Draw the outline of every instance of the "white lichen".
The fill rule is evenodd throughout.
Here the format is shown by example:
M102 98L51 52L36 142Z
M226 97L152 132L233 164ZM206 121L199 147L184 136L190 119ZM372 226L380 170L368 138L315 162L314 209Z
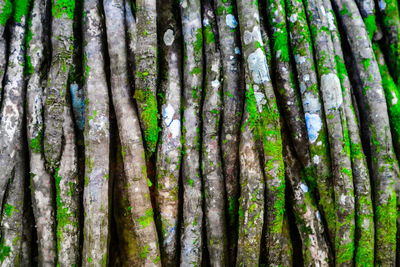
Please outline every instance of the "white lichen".
M338 109L342 104L343 100L341 89L340 81L336 74L330 73L321 76L321 91L323 92L324 96L324 101L325 109L326 107L329 111Z
M170 46L171 46L174 41L174 34L173 30L169 29L168 28L164 34L163 38L165 45Z
M232 14L228 14L227 16L226 14L226 23L229 28L234 29L238 26L238 23L234 16Z
M248 59L248 63L249 67L252 77L253 81L258 84L261 84L270 80L268 67L265 55L261 48L257 48L254 52L249 55Z

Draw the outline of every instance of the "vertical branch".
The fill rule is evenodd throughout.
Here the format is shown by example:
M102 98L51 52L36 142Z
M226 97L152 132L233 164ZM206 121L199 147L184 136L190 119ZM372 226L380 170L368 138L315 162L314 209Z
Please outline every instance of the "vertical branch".
M304 166L309 166L311 162L308 147L306 145L308 141L306 126L302 112L300 98L297 91L296 82L290 58L289 42L286 24L286 20L285 3L277 0L267 0L267 14L268 22L271 34L271 39L272 55L274 66L273 68L277 87L277 92L286 122L292 138L295 150Z
M386 101L388 108L388 112L392 133L394 148L399 159L400 155L400 103L399 101L400 97L400 93L399 89L394 82L390 73L382 52L378 44L374 44L372 45L375 55L379 69L382 79L382 85L385 93Z
M56 264L57 247L56 246L56 217L55 219L56 212L54 206L55 201L52 181L52 177L46 172L42 145L43 125L42 109L44 104L43 87L43 67L45 60L44 42L46 33L44 25L50 21L45 14L48 9L48 5L47 1L38 0L33 2L33 7L31 17L31 23L28 24L26 45L27 49L26 64L29 75L27 89L27 133L29 148L30 164L31 190L33 211L37 228L36 228L38 239L38 264L43 265L52 265Z
M72 64L73 44L73 23L75 4L75 0L70 1L52 0L52 7L51 36L52 52L51 65L48 74L48 81L45 89L44 118L45 123L44 132L44 153L48 170L52 174L58 166L62 153L63 114L66 103L67 84L70 64Z
M290 42L296 65L297 78L299 85L304 114L308 135L308 146L312 163L310 167L306 167L307 178L311 188L315 187L319 200L318 204L323 216L327 223L327 232L330 237L331 244L334 244L335 222L335 210L333 200L333 191L331 177L331 167L329 151L329 145L327 141L327 132L324 113L322 109L322 101L318 87L317 74L315 69L313 48L311 40L311 35L302 1L294 0L286 1L287 5L287 14L290 36Z
M69 266L78 265L78 261L80 257L79 234L80 234L79 219L80 210L79 209L79 182L77 162L77 151L75 141L74 125L72 119L72 112L70 106L65 106L63 114L63 123L62 127L64 140L62 150L62 155L60 161L60 167L56 167L54 176L56 191L57 223L57 264L61 266Z
M322 1L316 0L306 1L305 4L310 25L314 48L316 53L317 69L320 85L327 128L329 145L331 157L335 203L336 218L335 239L335 256L336 264L350 264L353 260L355 225L354 200L354 194L352 172L350 156L350 147L346 117L344 113L343 99L340 81L337 74L336 64L334 56L334 49L329 29L329 22L330 18L326 16L326 11Z
M4 33L6 25L8 20L12 14L12 4L11 0L0 0L0 83L2 83L6 68L6 41ZM1 102L1 95L0 97L0 104ZM1 93L1 89L0 87L0 91Z
M203 122L202 131L202 169L204 184L206 229L207 245L210 257L211 266L226 266L228 257L227 244L225 208L225 188L222 173L221 156L219 146L220 142L219 127L222 106L221 89L221 66L222 68L221 56L215 36L216 28L216 22L214 13L209 0L203 1L203 34L204 38L203 42L204 48L206 70L204 88L204 99L202 111Z
M335 15L330 0L324 0L324 6L329 18L329 27L335 52L335 59L342 90L344 111L346 116L349 137L353 179L355 197L356 235L355 245L356 253L354 258L356 266L373 265L374 259L374 224L372 200L372 195L369 172L361 141L361 137L359 127L353 105L352 100L352 88L344 61L339 32L337 26Z
M14 266L19 264L22 243L24 199L25 164L23 161L23 121L25 94L25 81L24 76L25 54L25 45L26 28L30 3L22 0L15 0L11 25L10 53L9 56L1 109L0 120L0 198L2 202L2 209L0 229L1 233L0 247L3 254L0 260L1 266Z
M171 0L167 1L158 1L158 22L159 36L160 58L160 93L162 96L161 116L162 115L160 142L157 151L156 169L157 183L157 201L161 234L161 253L163 266L177 265L179 260L178 241L178 230L179 178L181 154L181 116L180 112L181 108L181 91L182 83L181 62L182 58L181 45L181 32L174 14L174 1Z
M184 63L183 82L183 127L182 131L183 147L182 169L183 195L183 222L184 227L181 240L181 265L186 266L190 265L201 266L202 250L203 243L202 236L202 223L203 219L202 200L202 185L200 169L200 103L202 95L203 77L203 38L201 16L201 0L182 0L180 4L182 22Z
M85 216L84 221L84 231L83 262L92 262L96 264L107 264L108 246L110 237L109 230L109 201L109 175L110 141L109 102L108 89L105 70L104 68L103 39L105 35L102 22L103 16L99 6L101 1L93 0L84 0L84 9L83 38L85 45L83 49L84 60L85 80L84 93L85 91L85 130L84 134L85 144L85 183L83 199Z
M238 4L239 23L241 28L243 55L246 68L246 88L247 106L250 118L261 125L255 133L256 140L261 140L263 147L264 162L263 166L265 174L266 186L266 212L265 216L266 220L266 244L268 265L279 265L282 254L281 239L285 200L284 193L285 189L280 122L280 115L278 109L274 92L271 81L265 53L264 46L261 36L259 14L257 1L241 0ZM248 101L252 102L250 106Z
M400 70L400 15L399 11L398 2L393 0L382 0L378 5L382 20L382 27L385 47L388 52L388 64L390 71L391 75L393 76L393 80L397 83L399 82ZM366 22L365 25L368 32L369 30L368 25Z
M223 171L225 182L228 216L227 227L228 225L228 235L229 263L234 266L236 256L238 220L237 214L238 210L239 182L238 154L240 133L240 124L242 115L243 101L243 84L241 80L240 41L239 29L234 10L235 1L229 0L214 0L214 9L216 13L216 22L218 27L219 45L222 63L222 94L223 100L222 107L222 120L220 138L222 153Z
M156 96L157 90L156 79L157 81L157 41L156 0L137 0L136 3L137 10L136 14L137 40L135 57L136 63L135 90L135 98L137 103L139 118L144 134L146 149L149 153L155 152L158 139L159 128L158 125L158 112Z
M260 142L256 140L255 136L260 126L256 114L252 113L254 108L257 109L254 97L254 91L249 89L246 93L246 97L242 125L239 153L240 163L240 180L239 217L238 246L237 251L236 266L251 266L258 263L260 258L261 242L262 231L263 233L265 198L265 186L261 161L258 146Z
M131 226L134 224L132 213L133 206L130 205L129 201L129 197L126 177L124 173L124 166L120 141L118 140L118 145L116 151L114 174L112 178L114 182L113 195L113 214L115 218L118 242L118 253L119 253L122 266L139 266L141 261L140 250L135 233L135 229Z
M143 145L139 122L135 108L132 101L129 97L129 86L127 68L127 50L126 43L119 40L125 40L124 0L105 0L103 4L105 15L108 49L110 58L111 84L112 99L115 110L122 148L123 161L126 178L129 204L132 208L132 216L133 226L138 244L141 264L152 266L160 266L160 258L157 233L153 217L153 211L150 198L145 157L145 151Z
M296 225L299 231L302 242L302 248L304 264L306 266L329 266L329 249L324 234L324 228L322 223L320 214L316 205L312 192L307 184L307 179L306 174L301 165L300 161L296 158L292 148L287 134L284 137L284 156L286 177L293 192L292 197L292 201L293 209L296 220Z
M374 181L374 186L375 234L375 264L382 265L390 265L395 262L396 242L396 194L394 185L398 176L398 169L392 145L392 137L389 126L389 120L382 82L378 67L371 45L365 25L354 2L346 0L335 0L334 3L342 21L343 27L348 40L359 78L362 85L362 92L357 92L358 101L365 104L359 110L364 113L367 120L363 123L367 125L368 144L371 150L370 160L372 180Z

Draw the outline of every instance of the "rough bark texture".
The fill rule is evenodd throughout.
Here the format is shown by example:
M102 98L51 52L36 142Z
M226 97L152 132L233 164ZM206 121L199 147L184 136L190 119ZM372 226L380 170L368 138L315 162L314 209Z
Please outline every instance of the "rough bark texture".
M108 50L110 58L111 86L112 98L114 107L121 141L121 147L124 165L124 170L127 181L127 190L129 204L132 208L132 219L138 244L140 256L140 264L146 266L160 266L160 258L157 233L154 221L149 191L145 157L145 152L142 141L142 137L137 113L129 93L130 88L129 85L127 69L127 51L125 42L119 42L119 38L125 39L124 8L124 2L120 0L108 0L103 2L107 32Z
M304 170L301 166L300 161L295 156L290 144L290 140L287 135L284 138L284 156L286 176L293 192L292 198L293 208L295 212L296 225L297 225L303 246L302 250L304 265L307 266L329 266L329 247L324 235L324 228L322 223L321 216L316 205L312 192L307 184L307 178Z
M257 123L255 138L261 140L263 162L262 166L265 177L266 203L265 225L267 260L269 265L279 265L283 250L281 245L282 227L285 203L285 192L284 169L282 155L282 147L280 129L279 113L264 50L264 45L261 36L259 15L257 2L243 0L238 2L239 23L241 27L241 37L243 52L243 56L245 64L246 98L249 117L252 121L250 123L254 128Z
M390 265L395 262L396 226L396 194L394 184L398 176L398 168L392 145L392 137L390 132L389 121L386 102L382 86L382 82L378 67L366 29L355 3L347 0L335 0L334 3L339 13L346 36L349 43L354 61L362 86L362 92L357 92L359 107L360 112L365 112L367 121L361 122L368 125L367 131L368 145L371 152L370 162L372 179L375 193L374 197L375 203L374 207L375 211L375 263L379 265ZM343 12L344 8L348 12Z
M83 198L84 204L85 221L84 226L84 243L82 261L83 263L106 264L108 259L109 223L109 181L110 135L109 112L109 102L108 89L104 67L103 40L105 33L102 29L102 21L103 17L100 8L100 2L96 0L85 0L84 5L85 18L83 24L83 35L84 45L83 52L85 75L84 98L85 96L85 131L84 135L85 149L85 161L84 194Z
M400 261L400 175L396 156L400 156L400 93L398 85L398 32L400 18L397 1L391 0L182 0L0 0L0 266L373 266L398 266Z
M329 145L327 141L327 131L325 121L325 115L322 108L321 94L318 88L317 74L315 69L314 56L312 45L310 29L307 24L307 20L302 1L292 0L287 2L288 12L287 16L289 24L291 48L293 52L296 65L297 76L308 135L308 147L312 163L305 166L305 170L312 187L316 186L316 191L319 196L319 206L322 214L327 223L328 231L332 245L334 242L335 216L334 211L333 192L331 176L331 168L329 150Z
M31 24L27 30L31 38L26 39L27 47L27 60L31 61L28 65L30 75L27 86L27 132L29 148L30 164L30 173L33 211L37 227L38 243L38 264L45 266L51 266L55 264L57 252L56 241L56 223L55 218L56 212L53 204L55 200L52 184L52 178L45 169L45 163L42 146L43 124L42 110L44 102L43 89L43 79L45 59L44 43L46 40L46 30L44 26L48 21L46 17L46 10L48 10L48 4L44 1L34 1L31 16ZM35 32L34 36L31 32Z
M220 143L219 134L219 126L221 115L222 102L221 93L221 60L220 53L215 39L216 25L215 17L212 9L210 1L203 1L203 27L205 60L206 70L204 86L202 117L202 173L204 182L205 208L206 231L207 243L211 266L226 266L227 262L227 239L226 230L224 182L223 178L221 160L221 152L217 145Z
M350 157L350 148L347 123L343 105L343 99L340 81L337 73L333 43L329 32L333 19L332 14L323 6L323 1L315 0L305 1L305 5L310 22L311 33L314 43L314 49L316 53L317 69L320 87L319 87L322 97L328 136L329 146L331 158L333 162L332 167L334 194L336 219L335 236L335 259L336 265L342 265L346 266L351 264L353 258L355 226L354 199L354 194L352 173Z
M136 25L137 29L135 58L136 62L135 89L135 98L137 102L140 122L143 129L145 142L147 151L151 153L155 152L155 149L157 144L159 128L158 125L158 113L156 96L157 90L156 84L157 74L157 41L156 0L137 0L136 3L137 10L136 15Z
M161 108L161 130L160 141L157 152L156 171L157 201L157 205L159 216L158 222L161 233L160 238L160 243L162 259L162 263L167 266L174 266L178 264L179 256L178 247L179 241L178 236L179 230L178 228L179 180L181 153L181 91L182 83L181 62L182 58L181 43L181 30L173 11L177 7L172 0L170 1L159 1L158 8L159 41L160 53L160 92L163 96Z
M253 266L259 262L260 254L262 232L264 221L264 205L265 186L260 157L255 139L251 127L250 115L248 111L248 101L252 103L251 95L246 94L246 100L243 118L244 126L241 131L240 148L240 184L241 188L239 202L239 233L237 253L236 266Z
M201 15L201 2L198 0L191 1L183 0L180 4L182 23L184 67L183 74L183 124L182 135L183 145L182 168L183 200L183 218L181 238L181 247L180 264L183 266L200 266L202 261L202 248L203 244L202 231L203 212L202 205L202 177L200 171L200 103L203 92L203 37Z
M214 7L218 32L217 37L221 54L222 68L222 107L221 130L220 134L222 155L222 165L226 191L226 206L228 213L227 226L228 224L229 258L230 265L235 265L236 251L238 218L237 214L238 208L239 179L238 160L238 155L240 131L240 124L242 116L243 98L243 83L240 78L242 73L239 28L235 12L234 7L236 1L226 0L214 0Z

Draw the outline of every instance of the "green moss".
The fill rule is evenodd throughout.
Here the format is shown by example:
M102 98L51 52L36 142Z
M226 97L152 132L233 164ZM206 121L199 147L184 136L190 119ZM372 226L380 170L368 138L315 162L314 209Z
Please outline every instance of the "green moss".
M14 14L13 16L15 21L19 23L20 22L21 22L22 17L27 17L30 5L30 0L15 0L14 3Z
M369 15L368 17L364 18L364 23L366 27L371 42L374 35L377 31L376 19L375 15Z
M203 37L202 30L200 27L196 32L194 44L194 49L196 61L199 62L199 56L202 55L203 43Z
M354 246L354 242L350 241L350 242L344 245L339 245L339 241L337 237L335 241L336 243L336 264L351 264L353 260L355 247ZM354 236L355 228L355 227L354 223L351 227L349 236ZM343 224L350 224L353 217L349 216ZM339 229L341 225L338 225L338 229Z
M158 136L160 129L158 125L158 110L156 96L152 94L151 90L135 90L135 97L139 102L141 106L142 110L141 117L143 124L145 141L147 150L149 153L153 153L155 151L158 139Z
M383 64L378 64L378 65L382 79L382 84L384 91L388 108L390 121L390 125L392 130L393 140L397 147L400 143L400 91L397 87L390 74L387 65ZM373 44L373 48L375 53L378 58L383 56L378 44ZM379 59L377 63L380 63Z
M12 14L13 6L11 0L5 0L3 4L2 8L0 12L0 25L1 25L5 26L8 20Z
M396 192L393 190L386 204L377 205L375 211L375 216L377 224L376 231L376 239L377 245L382 245L386 247L390 246L395 249L396 243L396 220L397 216L396 205ZM378 266L381 263L377 262Z
M60 185L62 177L59 174L59 168L57 168L54 175L55 179L56 191L56 204L57 234L57 247L58 251L59 251L61 247L60 243L63 239L63 232L66 230L65 227L72 224L75 227L77 227L76 222L74 224L71 221L71 217L75 216L75 214L69 211L68 206L67 208L65 204L62 200L61 193L61 187Z
M143 229L150 225L150 224L153 220L153 211L150 207L150 209L146 210L144 216L140 216L140 218L136 221L138 221L140 226L141 226L141 229Z
M191 70L190 74L197 75L202 73L202 70L198 67L194 67L192 71Z
M74 19L75 1L76 0L52 0L52 13L53 17L60 19L64 13L69 19L73 20Z
M369 58L365 58L362 60L362 64L363 64L365 70L367 71L370 65L370 59Z
M340 15L347 15L351 18L352 17L351 14L347 9L346 5L344 3L343 6L342 10L339 11Z
M355 262L356 266L373 266L374 260L374 242L370 242L374 239L374 235L372 205L371 199L364 196L359 196L358 202L359 204L359 210L357 210L356 223L356 227L358 230L358 235L359 237L357 245L356 250ZM364 220L369 220L369 225L366 230L363 226ZM369 214L365 214L362 210L368 210L372 212Z
M15 207L7 203L6 203L4 208L5 210L6 215L9 217L11 217L14 211L17 212L18 212L18 209L15 209Z
M249 84L249 88L246 92L246 98L247 110L249 114L249 120L245 123L249 123L256 141L261 139L263 145L265 160L265 169L267 184L268 185L270 180L278 180L274 182L275 185L278 181L279 186L272 186L268 189L273 195L272 200L274 218L273 223L270 230L274 233L280 233L282 230L283 216L285 209L285 178L282 151L282 147L281 134L279 125L280 115L277 107L276 102L271 101L270 106L264 105L261 114L258 111L252 84Z
M28 23L28 27L27 27L25 43L26 50L28 50L31 39L32 41L33 34L31 29L32 23L32 18L33 17L29 16ZM28 55L26 55L25 67L25 71L24 69L26 75L31 74L33 74L34 70L31 61L31 57Z
M160 260L160 256L157 255L153 260L153 263L157 264Z
M10 247L5 245L5 240L2 238L1 237L0 244L0 261L2 264L7 256L8 258L11 252L11 248Z
M207 25L209 26L204 27L204 35L206 42L207 46L208 45L212 43L215 43L215 37L211 27L211 25Z
M32 139L30 143L30 147L33 153L38 154L40 154L42 150L42 130L40 130L35 138Z
M140 254L140 258L142 259L147 258L147 256L149 252L148 248L150 247L147 245L146 244L142 250L141 250Z
M282 30L274 32L273 37L273 49L276 54L279 50L281 51L281 55L280 56L281 60L285 62L289 62L290 59L289 54L288 38L286 28L285 30L285 26L284 22L282 27L279 28Z

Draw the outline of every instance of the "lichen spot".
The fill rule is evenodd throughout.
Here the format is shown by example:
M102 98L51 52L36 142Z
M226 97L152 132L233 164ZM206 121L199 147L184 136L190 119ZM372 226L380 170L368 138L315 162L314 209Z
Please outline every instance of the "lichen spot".
M329 26L329 30L332 31L336 30L335 21L333 14L330 12L328 12L327 17Z
M170 46L171 46L174 41L174 34L173 30L169 29L164 33L164 34L163 38L165 45Z
M235 18L232 14L228 14L227 16L226 14L226 23L229 28L233 29L237 27L238 25L238 23Z
M308 193L308 189L309 190L307 185L303 183L301 183L300 186L301 190L306 193L307 191Z
M398 103L398 99L395 92L393 90L392 94L392 98L393 96L392 101L392 105L396 105Z
M266 102L264 94L261 92L254 92L255 100L256 100L256 104L258 112L260 112L261 113L263 109L262 107Z
M175 111L173 107L169 104L165 106L164 104L162 114L164 121L164 123L170 133L170 138L175 138L180 135L181 125L180 120L174 119L175 113Z
M322 217L321 219L321 215L319 211L318 212L317 210L316 215L319 221L321 221Z
M331 73L326 74L322 75L321 80L321 90L325 96L324 102L325 106L328 110L335 110L341 106L343 101L340 82L339 78L335 74Z
M313 162L316 164L319 164L320 160L319 156L317 155L316 154L313 158Z
M270 80L267 63L266 58L261 48L258 48L255 52L251 53L248 58L248 62L249 68L251 72L253 81L258 84L261 84Z
M240 55L240 48L239 47L235 47L235 54Z
M212 87L217 88L220 86L220 83L218 79L215 79L215 80L211 82Z
M383 9L384 11L386 7L386 3L385 0L380 0L379 3L379 7L382 12Z
M188 4L187 5L187 0L183 0L181 3L181 7L183 8L187 8Z
M298 15L296 14L292 14L289 19L291 21L289 22L295 23L297 20Z
M313 143L318 139L319 131L321 130L322 126L322 122L320 116L316 114L305 113L305 117L308 134L310 142Z
M364 218L362 224L362 228L367 229L369 228L370 224L370 220L368 218Z
M164 122L167 127L169 127L173 120L173 119L175 112L174 108L169 104L166 106L164 106L163 110L162 115L164 119Z

